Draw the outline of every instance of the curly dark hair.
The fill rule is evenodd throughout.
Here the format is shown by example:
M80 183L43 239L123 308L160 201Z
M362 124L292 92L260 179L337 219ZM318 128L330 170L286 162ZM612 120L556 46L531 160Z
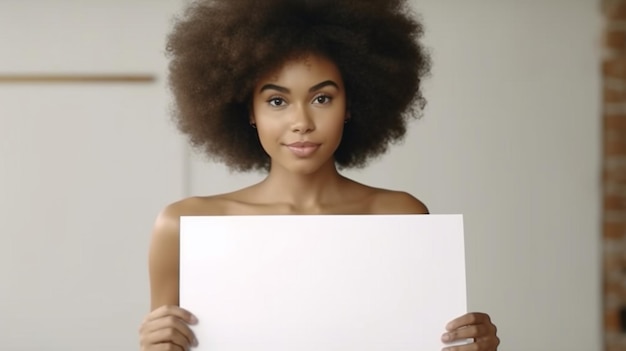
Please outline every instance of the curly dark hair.
M419 41L423 33L423 28L404 0L209 0L193 2L176 21L167 41L167 54L170 59L169 85L174 97L174 119L179 129L188 136L192 146L202 149L208 156L238 171L269 169L269 157L263 149L256 132L249 124L249 110L253 87L261 75L299 55L310 53L324 55L337 64L345 84L351 118L344 131L341 142L334 156L339 168L364 166L371 158L384 153L390 144L404 138L408 118L419 117L426 103L419 85L430 69L430 58Z

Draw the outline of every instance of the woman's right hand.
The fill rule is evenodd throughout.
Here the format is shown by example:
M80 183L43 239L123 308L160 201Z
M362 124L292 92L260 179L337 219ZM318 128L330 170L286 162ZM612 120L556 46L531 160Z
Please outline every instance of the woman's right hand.
M197 341L189 326L197 323L197 319L189 312L177 306L167 305L169 306L162 306L149 313L139 328L141 351L188 351L193 346L197 346Z

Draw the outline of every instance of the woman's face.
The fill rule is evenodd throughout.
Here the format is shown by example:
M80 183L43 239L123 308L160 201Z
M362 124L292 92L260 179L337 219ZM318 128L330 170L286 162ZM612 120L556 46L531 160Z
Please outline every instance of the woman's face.
M334 163L333 155L341 140L346 117L346 96L344 84L338 67L327 58L317 55L308 55L303 58L287 62L276 70L268 73L259 80L254 89L251 122L255 123L262 146L271 158L271 167L281 167L293 172L309 174L330 163Z

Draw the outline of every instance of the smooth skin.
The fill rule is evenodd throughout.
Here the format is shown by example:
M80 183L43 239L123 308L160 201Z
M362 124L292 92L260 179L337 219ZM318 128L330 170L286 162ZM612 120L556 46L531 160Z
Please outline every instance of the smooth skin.
M185 351L199 344L189 326L198 322L192 313L179 307L179 220L181 216L227 215L354 214L428 214L428 209L422 202L407 193L366 186L340 175L333 160L333 154L340 142L344 124L350 121L344 84L338 68L333 62L320 55L309 55L304 58L290 61L261 78L254 89L250 122L258 131L262 146L271 158L271 169L266 178L259 183L234 192L206 197L191 197L169 205L158 216L154 227L149 256L151 296L151 311L140 326L140 343L142 351L172 350ZM442 336L442 341L447 342L474 338L474 343L444 348L449 351L495 351L499 343L495 326L486 313L469 313L455 319L441 329L446 331ZM298 147L298 142L306 142L305 147Z

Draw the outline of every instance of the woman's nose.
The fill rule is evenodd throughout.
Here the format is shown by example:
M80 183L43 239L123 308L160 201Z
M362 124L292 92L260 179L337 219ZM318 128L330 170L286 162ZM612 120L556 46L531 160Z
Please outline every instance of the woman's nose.
M308 133L314 130L315 128L313 120L311 117L309 112L306 107L300 107L295 111L293 119L291 128L292 132L299 133Z

